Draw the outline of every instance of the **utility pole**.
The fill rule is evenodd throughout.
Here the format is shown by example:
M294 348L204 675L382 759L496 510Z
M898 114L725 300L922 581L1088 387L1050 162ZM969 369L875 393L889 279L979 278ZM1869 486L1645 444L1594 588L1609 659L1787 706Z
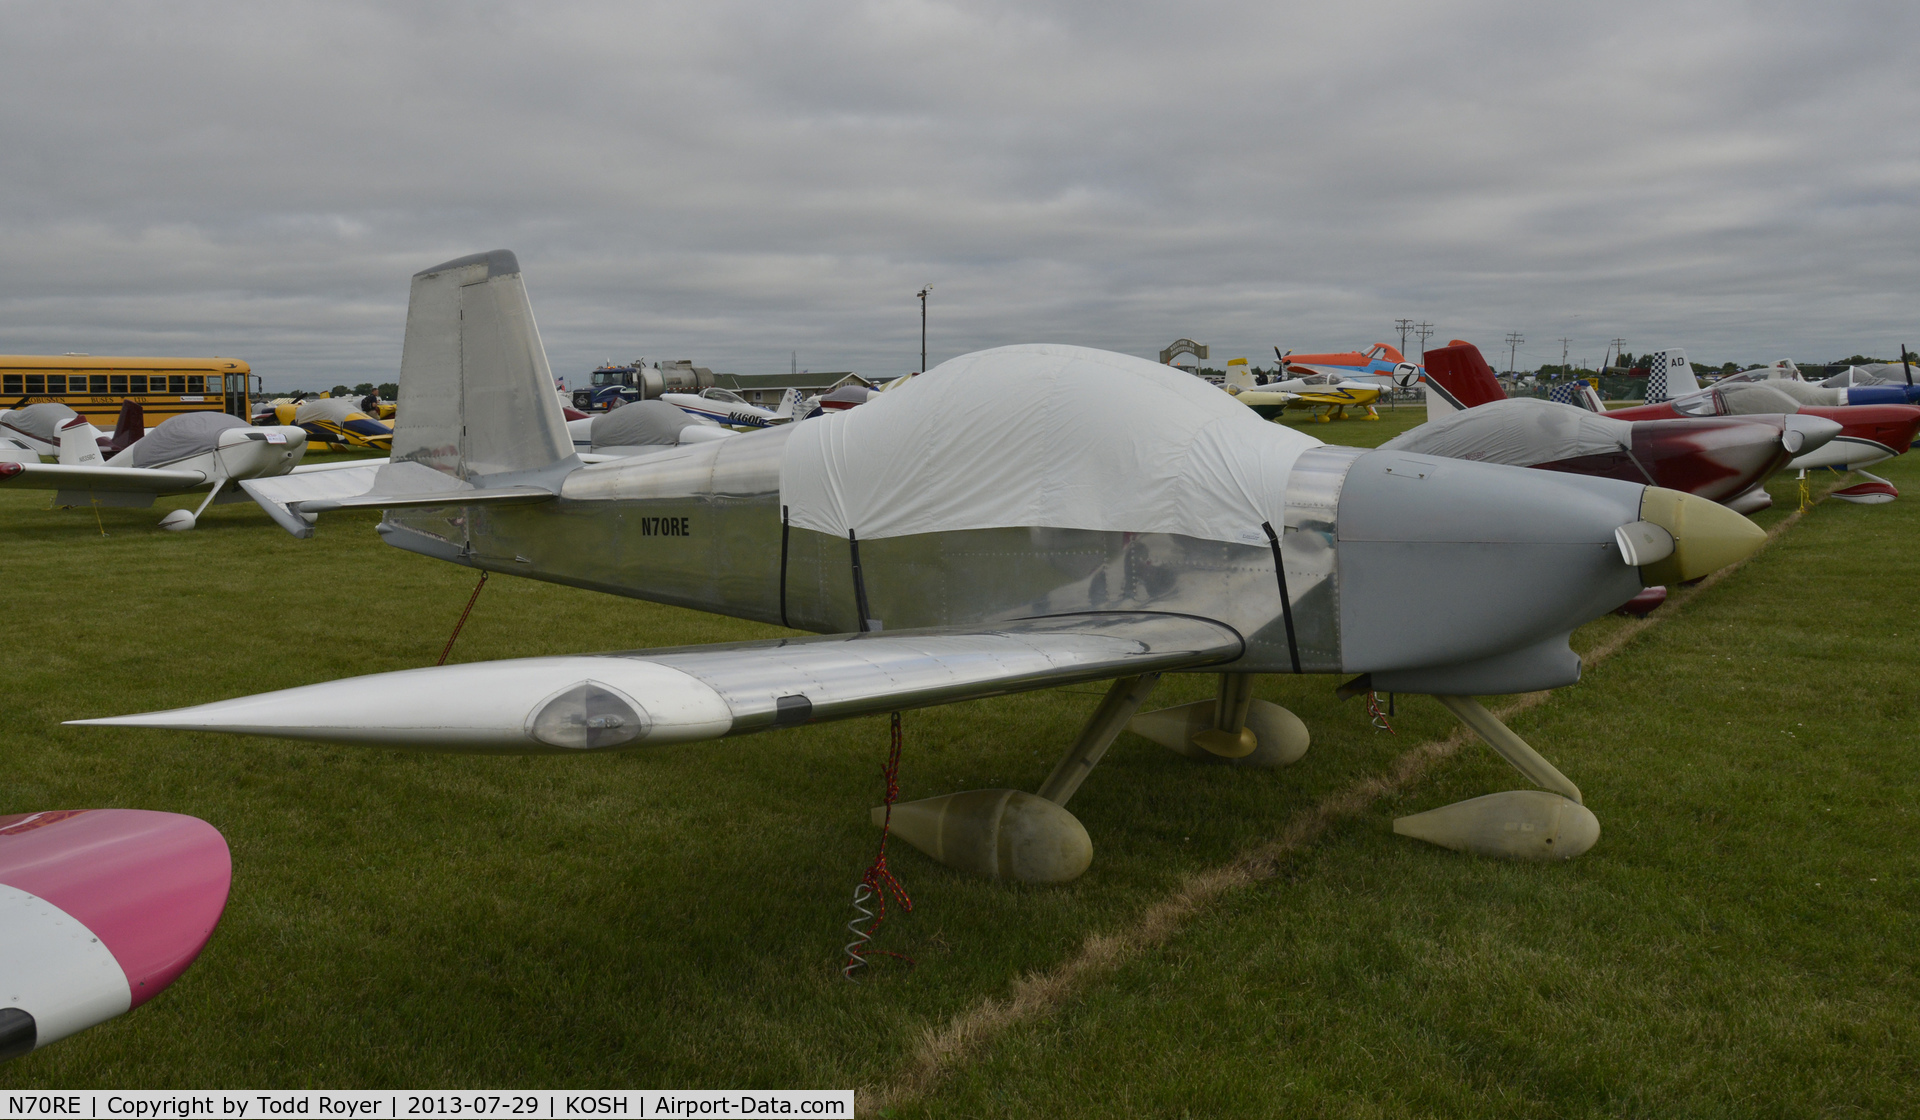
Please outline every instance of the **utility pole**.
M1569 364L1570 345L1571 339L1563 337L1558 340L1562 342L1563 348L1562 375L1569 376L1571 372Z
M790 352L790 375L797 378L797 350Z
M1411 330L1414 321L1404 318L1395 320L1400 342L1400 348L1404 357L1407 344L1407 337Z
M1517 346L1525 341L1523 336L1518 332L1508 332L1505 339L1510 347L1510 359L1508 372L1509 376L1513 376L1517 355Z
M926 343L927 301L932 285L928 284L916 294L921 303L922 321L920 357L920 372L925 372L927 348Z
M1627 340L1623 338L1616 338L1611 340L1610 345L1613 349L1617 361L1624 353L1624 344ZM1604 372L1604 365L1603 368L1600 372Z
M1423 355L1425 351L1427 339L1433 334L1433 326L1431 322L1422 321L1414 326L1418 334L1420 348Z

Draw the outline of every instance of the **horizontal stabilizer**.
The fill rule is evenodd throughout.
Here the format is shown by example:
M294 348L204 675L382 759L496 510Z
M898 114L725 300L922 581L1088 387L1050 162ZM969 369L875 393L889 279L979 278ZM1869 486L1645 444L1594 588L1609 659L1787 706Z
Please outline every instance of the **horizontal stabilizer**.
M425 668L335 681L170 711L72 723L253 734L322 741L514 753L639 746L699 740L1124 676L1191 668L1236 660L1245 649L1241 635L1226 625L1184 615L1115 612L1045 617L985 625L869 633L609 654L547 657Z
M280 525L298 538L311 538L313 523L319 513L348 509L381 509L472 504L520 504L550 500L554 492L538 487L523 486L483 489L416 463L393 463L385 458L339 464L277 477L242 481L239 485Z

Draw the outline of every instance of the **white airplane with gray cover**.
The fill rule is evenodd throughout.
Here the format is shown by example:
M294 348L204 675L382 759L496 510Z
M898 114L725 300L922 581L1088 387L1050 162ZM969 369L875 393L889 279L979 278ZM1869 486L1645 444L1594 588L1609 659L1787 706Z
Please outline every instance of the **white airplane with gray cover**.
M568 437L517 260L501 250L446 262L412 278L393 459L364 493L287 502L302 522L333 509L382 509L386 543L448 562L785 625L815 637L450 665L340 680L165 712L76 722L459 751L568 753L706 740L1090 681L1114 683L1038 793L974 790L893 808L895 833L949 865L1026 881L1067 881L1089 866L1092 842L1065 804L1123 728L1194 758L1244 766L1284 765L1307 749L1307 731L1290 712L1251 696L1257 674L1347 674L1347 690L1434 694L1542 789L1496 794L1402 820L1400 830L1453 848L1532 859L1578 855L1599 836L1577 788L1472 698L1566 686L1581 675L1568 635L1651 586L1693 579L1747 556L1763 539L1752 523L1710 501L1646 485L1388 451L1335 447L1262 419L1206 383L1141 358L1066 345L1016 345L960 356L853 410L633 458L586 465ZM1218 699L1142 714L1156 681L1169 671L1218 675ZM1398 604L1415 584L1450 589L1413 612ZM978 401L1019 398L1017 413L977 408Z

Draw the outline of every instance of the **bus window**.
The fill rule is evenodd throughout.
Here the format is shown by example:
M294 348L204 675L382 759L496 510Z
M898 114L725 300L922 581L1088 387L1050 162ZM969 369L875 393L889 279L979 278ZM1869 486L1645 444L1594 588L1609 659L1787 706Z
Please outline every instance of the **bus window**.
M129 375L129 392L136 395L143 395L147 393L148 378L144 375Z
M168 387L167 391L174 394L182 394L186 392L186 380L184 375L170 375L167 379L168 383Z
M45 376L40 374L28 374L25 378L26 385L24 390L28 395L45 394Z
M63 395L66 391L66 374L48 374L47 379L47 390L50 395Z
M192 394L204 394L205 375L187 375L187 393Z
M108 374L90 374L88 377L90 394L103 395L107 394ZM74 389L70 384L70 393Z
M24 392L23 383L23 375L17 374L0 375L0 392L10 395L16 395Z
M110 392L115 395L126 395L129 390L128 384L129 380L128 375L122 374L110 375Z

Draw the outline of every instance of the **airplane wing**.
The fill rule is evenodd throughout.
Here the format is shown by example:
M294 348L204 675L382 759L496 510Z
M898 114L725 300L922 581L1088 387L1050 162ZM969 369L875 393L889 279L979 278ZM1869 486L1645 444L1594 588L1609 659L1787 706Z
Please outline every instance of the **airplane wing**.
M192 489L208 482L210 477L202 472L106 466L93 466L8 462L0 464L0 485L20 489L53 489L60 490L168 494Z
M210 824L189 816L140 810L102 809L0 815L0 990L0 1061L22 1054L139 1006L168 985L191 964L213 932L227 901L232 866L225 839Z
M340 680L183 709L72 723L242 733L324 741L380 743L433 749L514 752L633 746L692 741L1145 673L1196 668L1238 660L1245 648L1241 634L1225 624L1193 616L1146 612L1104 612L1042 617L970 626L850 634L684 648L508 660L426 668Z

